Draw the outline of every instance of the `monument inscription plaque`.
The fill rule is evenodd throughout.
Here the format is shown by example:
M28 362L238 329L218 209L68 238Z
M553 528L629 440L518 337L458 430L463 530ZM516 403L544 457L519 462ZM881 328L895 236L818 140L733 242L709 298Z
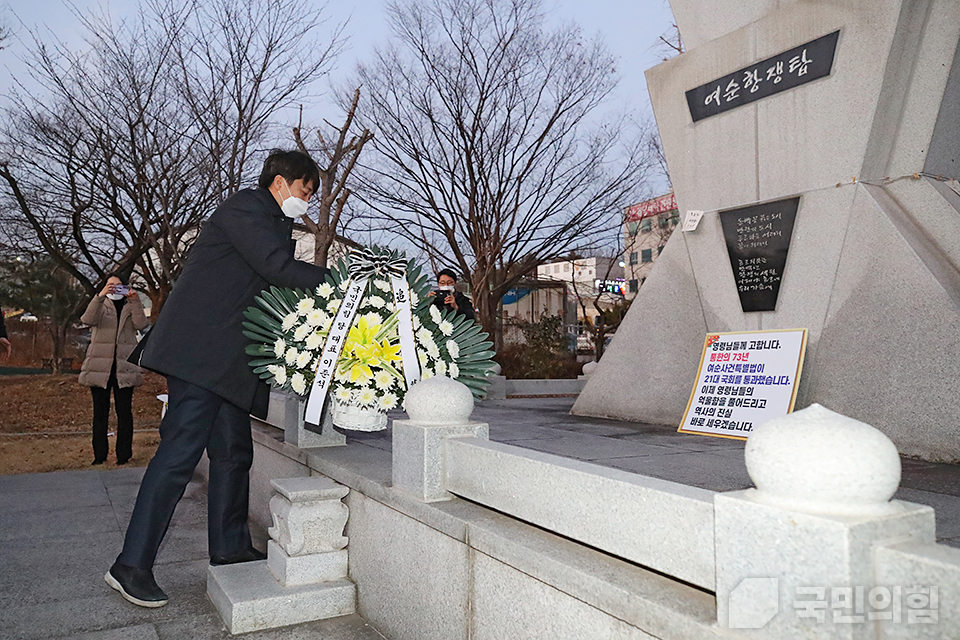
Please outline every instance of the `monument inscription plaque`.
M800 198L796 197L720 212L719 214L742 310L746 312L775 310L779 291Z
M839 34L838 30L705 84L685 92L691 116L694 122L798 86L830 74Z

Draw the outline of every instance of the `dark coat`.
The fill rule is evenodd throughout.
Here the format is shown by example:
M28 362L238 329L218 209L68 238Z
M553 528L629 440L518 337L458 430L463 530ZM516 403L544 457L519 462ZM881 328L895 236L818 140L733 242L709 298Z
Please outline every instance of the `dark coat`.
M255 303L254 297L270 286L311 289L323 281L329 270L293 259L294 245L291 239L293 220L286 218L268 189L244 189L226 199L205 223L188 257L182 273L147 338L139 363L143 367L184 380L214 393L258 417L266 417L269 387L253 373L244 348L252 341L242 334L243 312Z
M459 291L455 291L454 296L458 308L455 312L459 315L464 315L468 319L474 319L475 315L472 301L465 295ZM444 301L445 297L438 295L433 297L433 305L443 312L454 309L445 305Z

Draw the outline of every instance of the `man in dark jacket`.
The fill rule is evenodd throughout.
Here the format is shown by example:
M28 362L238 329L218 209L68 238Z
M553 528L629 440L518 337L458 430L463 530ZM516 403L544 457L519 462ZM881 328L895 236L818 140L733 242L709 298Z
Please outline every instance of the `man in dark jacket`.
M293 259L292 220L306 212L306 204L319 182L318 167L303 153L275 151L266 159L257 189L244 189L226 199L208 219L191 250L182 273L147 338L138 364L167 376L169 395L167 412L160 428L161 442L144 475L121 553L104 578L130 602L147 607L162 607L168 599L153 578L152 565L175 508L205 449L210 461L208 492L208 544L212 565L261 559L266 556L252 547L247 521L249 475L253 454L249 414L265 417L270 388L251 371L244 349L249 340L242 334L243 311L255 304L254 297L270 286L312 289L325 279L326 269Z
M463 315L468 319L474 319L475 315L472 302L462 293L456 290L457 279L455 272L450 269L443 269L437 274L438 280L438 291L431 291L428 295L433 297L432 304L436 306L441 310L454 310L458 315Z

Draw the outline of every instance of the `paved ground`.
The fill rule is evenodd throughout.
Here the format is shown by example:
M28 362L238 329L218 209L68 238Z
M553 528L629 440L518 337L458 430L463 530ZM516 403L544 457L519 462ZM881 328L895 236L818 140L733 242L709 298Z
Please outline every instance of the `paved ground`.
M0 639L70 638L76 640L206 640L230 638L205 594L207 558L206 539L206 503L203 487L192 482L179 506L154 568L158 581L172 597L169 606L149 611L124 602L101 578L118 552L143 469L123 469L111 471L82 471L0 477ZM742 459L743 442L676 433L674 428L568 416L573 398L547 398L483 402L472 417L490 423L490 439L719 491L740 489L751 485ZM936 507L938 535L944 543L960 547L960 466L904 461L900 498ZM253 640L381 640L381 636L356 615L245 636ZM390 431L350 439L351 446L390 449Z

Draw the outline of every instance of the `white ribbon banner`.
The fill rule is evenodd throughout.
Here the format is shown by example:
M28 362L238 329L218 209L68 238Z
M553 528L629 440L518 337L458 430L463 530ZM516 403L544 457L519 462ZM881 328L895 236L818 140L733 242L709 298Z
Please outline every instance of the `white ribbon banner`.
M319 426L325 400L334 374L336 365L364 293L369 277L365 277L351 281L345 296L331 325L314 378L305 410L304 421Z
M416 355L412 318L411 299L403 263L398 260L388 261L367 250L351 251L350 283L345 296L331 325L316 371L305 409L304 421L319 426L323 409L339 358L370 278L375 274L389 275L398 316L398 331L401 347L401 356L404 376L408 388L420 379L419 362Z
M408 389L420 379L420 373L419 362L416 353L412 320L411 301L408 284L405 276L391 275L391 280L395 305L399 312L398 321L398 332L400 340L403 371Z

